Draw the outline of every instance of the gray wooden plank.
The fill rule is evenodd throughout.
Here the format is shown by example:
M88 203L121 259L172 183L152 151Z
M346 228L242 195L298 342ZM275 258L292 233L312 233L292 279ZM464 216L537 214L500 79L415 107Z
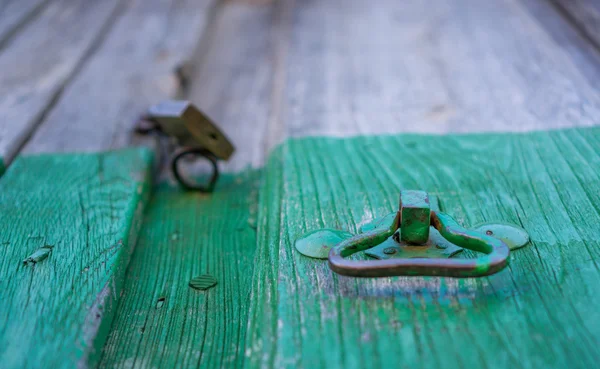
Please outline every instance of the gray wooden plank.
M238 147L238 152L226 169L234 170L248 165L259 166L268 149L286 138L316 135L350 136L360 134L380 134L406 132L439 133L457 132L522 131L593 125L600 114L600 90L594 81L600 78L600 58L594 48L545 0L498 0L487 2L444 0L431 7L428 2L417 0L399 3L389 0L371 2L330 0L305 2L284 1L270 5L277 9L269 21L260 22L261 31L246 32L244 27L235 28L244 20L216 22L214 31L216 42L203 57L201 70L192 81L191 98L220 124Z
M565 11L568 17L595 43L597 47L600 47L600 3L596 0L551 0L558 6Z
M600 93L598 84L582 75L582 66L573 61L573 49L556 41L522 2L510 0L480 1L436 0L436 7L425 1L414 0L400 3L390 0L372 2L334 1L296 2L286 67L288 73L282 120L287 123L292 136L320 134L335 135L411 132L436 133L488 131L523 131L593 124L600 113ZM594 54L586 66L598 70L599 58ZM545 13L537 16L558 17L550 5L546 4ZM574 114L573 104L578 105L585 114ZM573 34L572 30L565 23L560 31Z
M136 118L151 105L163 99L175 97L181 92L181 81L176 72L177 67L188 60L193 54L208 20L215 1L200 1L186 0L182 1L158 0L146 1L139 0L129 2L123 14L107 36L106 40L78 75L65 90L61 98L49 113L24 149L24 153L72 151L98 151L126 146L131 143L131 129Z
M262 164L269 133L269 126L273 126L271 104L279 96L273 91L274 73L273 44L278 36L278 13L274 8L278 5L264 5L260 6L237 3L227 3L221 10L216 18L207 43L193 59L199 65L192 78L189 99L195 103L219 125L236 147L236 152L230 161L222 166L225 171L237 171L248 165L257 166Z
M21 29L40 12L43 6L47 4L49 0L8 0L0 3L0 48L14 35Z
M109 0L96 2L64 0L50 3L35 20L8 42L0 55L0 97L0 158L6 164L10 163L52 103L59 95L64 86L75 73L101 39L104 33L118 13L121 0Z

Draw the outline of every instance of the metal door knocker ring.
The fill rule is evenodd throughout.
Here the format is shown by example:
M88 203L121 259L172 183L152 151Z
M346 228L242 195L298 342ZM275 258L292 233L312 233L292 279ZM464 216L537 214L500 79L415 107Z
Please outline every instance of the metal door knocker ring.
M170 164L172 173L181 186L183 186L186 190L197 191L207 193L212 192L214 189L219 176L219 171L216 157L208 150L201 148L181 148L176 151L173 156ZM180 171L178 163L181 159L193 156L206 159L212 164L212 173L206 186L189 180Z
M401 190L398 210L361 227L361 233L354 235L348 232L331 229L323 229L310 232L297 239L295 243L296 249L305 256L321 259L327 259L331 270L341 275L361 277L418 276L474 277L485 276L499 272L508 265L510 251L522 247L530 241L526 231L517 226L504 223L488 223L469 228L463 227L449 215L442 212L436 206L433 210L427 192L415 190ZM481 254L474 258L451 258L465 248ZM375 259L352 260L347 257L360 252Z

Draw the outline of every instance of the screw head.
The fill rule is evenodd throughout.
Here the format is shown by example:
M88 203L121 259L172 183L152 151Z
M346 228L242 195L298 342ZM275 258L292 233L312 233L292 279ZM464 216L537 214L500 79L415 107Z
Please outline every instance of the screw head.
M397 252L395 248L390 247L383 250L384 254L391 255L396 253Z

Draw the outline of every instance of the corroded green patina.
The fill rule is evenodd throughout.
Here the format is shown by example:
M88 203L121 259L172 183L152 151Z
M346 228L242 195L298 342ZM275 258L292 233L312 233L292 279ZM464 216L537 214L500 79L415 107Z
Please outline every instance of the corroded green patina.
M492 230L481 232L464 228L448 215L438 211L431 211L428 194L424 191L410 190L401 190L400 194L399 209L397 213L392 213L363 225L360 234L352 237L348 234L341 237L338 231L330 229L315 230L304 235L296 241L296 249L304 255L323 259L326 251L330 249L328 257L331 269L340 274L358 277L377 277L407 275L469 277L485 276L496 272L507 266L510 249L502 239L489 236ZM444 260L460 252L464 248L487 254L476 259ZM382 261L352 261L344 259L350 255L367 250L366 255L374 257ZM434 228L434 234L431 238L430 226ZM510 229L507 224L501 229Z
M430 229L429 240L423 245L413 245L402 242L397 242L392 236L382 243L365 251L365 255L379 259L402 258L449 258L459 253L464 250L443 238L436 229Z
M306 256L319 259L327 259L330 249L340 242L353 236L351 233L333 229L320 229L307 233L295 241L295 248L301 253Z
M400 228L401 230L400 239L405 242L410 244L421 245L426 243L429 239L430 217L431 212L428 195L425 191L407 190L400 191L400 198L399 211L401 215L400 220Z
M524 229L515 225L507 223L482 223L472 227L473 230L477 231L501 240L508 245L511 250L515 250L524 246L529 242L529 235Z
M407 275L467 277L474 277L492 274L504 268L508 264L509 249L507 245L499 239L471 230L465 229L447 214L431 212L431 225L449 242L457 246L484 253L485 256L474 259L456 259L426 258L421 251L409 257L411 249L404 249L403 253L395 252L389 247L390 258L377 261L351 261L344 258L357 252L366 250L385 242L398 228L398 224L403 224L399 214L388 229L379 229L357 235L338 244L329 253L329 265L334 272L344 275L358 277L377 277ZM418 251L418 247L431 247L431 245L414 246ZM405 230L400 227L400 235Z

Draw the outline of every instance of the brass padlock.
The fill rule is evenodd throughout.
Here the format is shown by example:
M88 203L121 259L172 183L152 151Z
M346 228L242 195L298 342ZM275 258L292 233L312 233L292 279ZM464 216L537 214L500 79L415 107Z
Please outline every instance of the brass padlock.
M155 131L172 138L176 141L178 147L171 159L171 169L174 176L182 186L189 190L205 192L213 192L219 174L217 160L228 160L236 149L222 131L218 128L214 122L189 101L179 100L168 100L151 107L141 120L137 127L137 131L141 133L147 133L151 131ZM210 161L213 168L213 172L207 185L204 186L189 180L181 173L178 163L183 157L203 157Z

